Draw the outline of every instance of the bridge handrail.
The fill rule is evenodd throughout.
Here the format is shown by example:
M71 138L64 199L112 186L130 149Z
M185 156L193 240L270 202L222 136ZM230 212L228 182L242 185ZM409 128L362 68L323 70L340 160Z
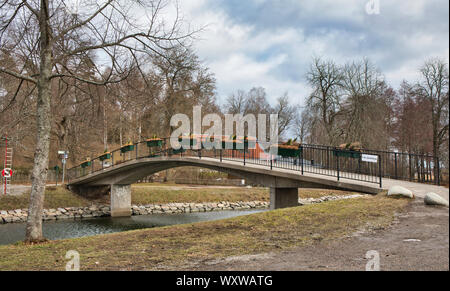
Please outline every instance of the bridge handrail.
M197 150L189 150L174 153L168 142L171 138L161 138L163 145L156 150L142 151L143 146L147 141L136 142L131 144L134 149L129 152L122 153L123 146L111 151L111 165L100 160L101 155L91 160L91 165L89 171L82 167L82 163L68 170L69 179L73 177L81 177L127 161L143 158L176 155L214 157L219 159L217 151L220 151L220 161L231 159L235 161L242 161L249 164L253 163L270 167L295 170L300 171L302 175L306 172L331 176L337 176L338 180L344 178L382 184L382 177L384 177L440 184L440 166L439 159L433 156L365 149L358 151L359 155L350 155L353 151L330 146L320 145L301 144L301 156L296 158L283 158L267 153L261 159L261 153L257 155L253 152L246 153L245 149L243 153L238 149L228 149L208 151L201 147ZM376 165L370 165L360 161L363 154L377 155L379 160ZM436 160L438 167L432 167ZM120 160L116 157L120 152ZM350 154L346 157L344 153ZM203 137L199 137L202 142ZM341 154L336 154L338 150Z

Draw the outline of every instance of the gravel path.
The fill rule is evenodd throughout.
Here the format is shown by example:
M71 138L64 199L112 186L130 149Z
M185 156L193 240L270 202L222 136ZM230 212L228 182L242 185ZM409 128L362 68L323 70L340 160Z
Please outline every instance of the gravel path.
M317 242L310 246L297 248L277 253L269 253L250 256L233 257L215 261L207 261L189 266L189 270L248 270L252 271L283 270L317 270L322 271L335 270L345 270L364 271L368 262L366 255L368 251L375 250L380 254L380 267L382 271L393 270L449 270L449 209L440 207L427 207L420 198L407 207L406 212L396 217L393 225L387 229L354 234L350 237L331 242Z

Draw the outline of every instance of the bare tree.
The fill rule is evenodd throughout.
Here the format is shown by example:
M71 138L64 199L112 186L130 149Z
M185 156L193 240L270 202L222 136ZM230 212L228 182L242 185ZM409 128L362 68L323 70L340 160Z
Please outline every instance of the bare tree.
M301 112L299 111L296 115L294 122L295 136L301 144L307 143L306 142L306 141L310 132L311 122L312 119L310 113L306 110L302 110Z
M289 103L289 97L287 93L286 93L277 99L277 103L274 109L273 108L273 113L278 115L278 130L279 136L283 137L289 130L294 123L296 116L298 112L298 107Z
M368 131L373 128L373 122L376 122L378 118L382 118L380 112L383 109L381 105L380 98L383 89L385 85L382 75L372 63L367 59L349 63L344 66L344 86L346 98L342 108L345 115L345 142L359 141L365 146L374 146L370 140L366 140Z
M441 147L445 142L448 136L449 126L449 76L448 64L443 60L436 58L426 61L420 70L422 76L422 80L418 85L420 93L423 97L427 99L430 104L433 139L433 156L440 156ZM435 165L437 165L437 161L435 161Z
M93 85L106 85L124 80L132 67L142 68L145 64L142 62L143 56L150 54L161 54L164 50L183 43L192 33L182 33L178 15L170 26L166 25L161 15L162 10L167 7L168 2L161 0L133 1L129 0L83 1L78 11L68 11L66 1L39 0L0 0L0 49L10 52L15 61L14 66L0 65L0 72L20 80L16 91L20 91L25 83L37 87L36 111L37 115L37 133L29 211L26 230L26 242L38 242L44 239L42 233L42 213L45 185L48 170L50 134L51 130L51 117L52 79L75 80ZM90 70L81 74L75 68L81 60L92 57L97 54L97 61L92 63Z
M205 112L212 110L213 111L218 110L215 108L215 79L213 74L209 72L209 69L203 66L196 55L191 48L184 46L177 46L172 49L165 52L166 55L157 57L152 60L154 64L161 82L162 88L159 98L159 113L161 124L167 132L163 132L169 137L171 133L170 120L173 115L177 113L184 113L192 116L192 107L196 105L202 105Z
M309 84L313 89L313 93L308 97L307 104L309 108L317 112L320 117L320 123L324 128L328 139L327 142L331 145L335 144L338 137L342 134L336 126L336 119L340 113L341 99L341 93L343 78L342 69L332 61L325 61L319 58L314 58L306 77Z

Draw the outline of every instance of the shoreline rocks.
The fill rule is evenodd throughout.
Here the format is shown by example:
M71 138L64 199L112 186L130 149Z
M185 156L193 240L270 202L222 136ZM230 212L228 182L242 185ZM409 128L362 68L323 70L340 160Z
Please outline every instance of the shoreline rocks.
M270 202L257 201L245 202L231 202L221 201L223 202L203 203L177 203L161 204L139 205L132 205L132 216L159 214L169 214L192 213L222 211L244 210L257 209L266 209L270 207ZM111 215L110 206L106 205L92 205L88 207L63 207L55 209L43 209L43 221L91 218L108 217ZM26 222L28 214L28 209L18 209L14 210L0 210L0 224L13 223L21 223ZM329 196L317 198L313 198L299 199L299 206L322 203L328 201L342 200L363 197L367 195L350 195L348 196Z

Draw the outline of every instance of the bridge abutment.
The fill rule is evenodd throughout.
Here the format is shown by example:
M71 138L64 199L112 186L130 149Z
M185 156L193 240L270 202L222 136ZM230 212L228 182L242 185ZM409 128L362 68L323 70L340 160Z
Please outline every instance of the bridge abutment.
M298 188L270 188L270 210L285 208L294 207L298 206Z
M130 217L132 213L131 206L131 185L111 185L111 217Z

